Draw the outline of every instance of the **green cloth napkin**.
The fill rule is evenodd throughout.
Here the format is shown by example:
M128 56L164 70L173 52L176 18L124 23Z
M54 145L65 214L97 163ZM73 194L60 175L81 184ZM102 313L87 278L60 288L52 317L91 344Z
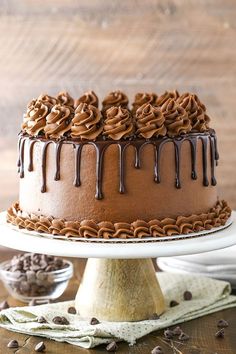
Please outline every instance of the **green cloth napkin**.
M65 342L85 348L91 348L101 344L105 344L114 340L119 341L123 340L132 345L140 338L151 332L215 312L224 309L236 306L236 296L230 295L231 289L230 284L226 282L198 276L173 274L164 272L157 274L165 299L167 308L166 312L157 320L148 320L137 322L102 322L97 325L89 325L89 319L85 320L76 315L68 314L67 309L75 303L72 301L62 302L44 305L11 308L1 311L0 316L0 326L9 330L30 335L40 336L62 342ZM56 325L51 320L56 316L65 316L71 324L68 325ZM187 290L191 291L194 298L190 301L183 301L183 293ZM39 324L36 320L37 316L44 316L49 323L44 324ZM168 306L171 300L179 301L179 305L171 308Z

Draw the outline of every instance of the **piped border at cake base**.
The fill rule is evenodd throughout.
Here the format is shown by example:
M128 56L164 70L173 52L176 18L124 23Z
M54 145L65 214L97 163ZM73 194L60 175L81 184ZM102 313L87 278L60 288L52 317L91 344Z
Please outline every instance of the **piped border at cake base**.
M206 213L197 214L186 216L179 216L175 218L154 219L149 221L137 220L132 223L121 222L115 223L106 221L96 222L93 220L71 221L45 216L40 216L27 213L21 210L17 202L7 211L7 222L21 229L38 233L51 235L53 237L58 237L68 239L81 239L89 241L93 239L104 240L113 240L117 239L124 240L140 239L144 240L149 239L171 238L178 235L190 235L193 233L201 233L208 232L212 229L216 229L225 226L231 215L231 210L226 201L222 200L217 202L215 206Z

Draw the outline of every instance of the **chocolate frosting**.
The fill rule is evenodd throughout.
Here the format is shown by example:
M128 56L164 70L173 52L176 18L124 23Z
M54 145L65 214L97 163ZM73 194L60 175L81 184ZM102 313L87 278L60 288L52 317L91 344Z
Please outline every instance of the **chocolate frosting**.
M186 111L191 122L192 127L192 131L196 131L203 132L207 130L209 130L209 125L210 119L206 113L205 112L206 108L200 101L196 94L185 93L179 97L177 101L181 107L183 107Z
M46 119L47 123L44 129L46 139L47 138L58 139L62 137L67 132L71 129L72 124L72 120L71 115L73 111L71 107L59 104L58 104L52 107L51 112L47 115Z
M167 131L165 126L164 123L165 119L161 110L159 107L156 107L148 103L146 103L137 109L136 115L137 135L145 138L148 139L152 137L165 136Z
M179 105L174 99L169 98L161 107L165 120L165 125L167 129L167 135L171 137L173 137L181 134L185 134L191 131L191 125L190 120L187 113L184 108Z
M69 106L73 107L74 105L74 99L70 96L68 92L64 91L60 92L57 96L57 100L63 105Z
M154 105L156 104L157 96L155 93L137 93L135 96L135 98L133 104L132 103L133 107L132 112L135 113L139 107L140 107L144 104L148 103Z
M176 100L180 97L178 96L180 96L178 91L176 90L172 91L165 91L164 94L160 95L157 99L156 101L156 105L161 106L168 100L171 98L171 99Z
M46 117L49 111L49 106L43 102L42 101L32 100L29 104L28 106L27 113L25 114L23 119L22 130L28 133L29 135L36 136L41 132L42 132L46 124Z
M116 107L120 106L124 108L127 108L128 104L128 98L124 93L119 90L111 92L104 98L104 99L102 102L103 108L103 112L111 107L116 106Z
M37 100L40 101L44 102L44 103L50 107L54 106L55 104L59 103L59 100L55 97L51 96L47 94L41 94L38 98Z
M106 118L104 122L104 126L103 135L107 136L112 139L115 140L119 140L122 138L126 138L131 136L134 132L134 125L132 119L132 117L128 109L123 108L120 106L118 107L113 107L109 108L106 112Z
M74 105L75 109L80 103L85 103L91 105L92 105L98 108L99 104L99 101L97 95L93 92L95 91L89 91L85 93L82 96L76 100L75 101Z
M186 216L179 216L175 219L171 218L165 218L161 220L154 219L149 221L140 220L134 221L132 224L123 222L115 223L109 221L105 221L98 223L93 220L73 221L68 221L61 219L55 219L51 217L39 216L31 214L25 213L19 208L19 204L15 203L7 212L7 221L12 224L20 228L24 228L30 231L36 231L42 233L46 233L68 237L97 238L119 238L123 239L130 238L141 238L150 237L157 238L165 236L169 236L183 234L185 235L191 233L206 230L225 225L231 214L231 210L226 201L222 200L217 202L215 206L205 213L197 214Z
M89 140L94 140L98 137L97 136L101 134L103 127L102 129L101 120L101 114L99 110L94 105L90 105L86 103L80 103L78 107L76 108L74 116L72 120L71 135L72 138L77 138Z

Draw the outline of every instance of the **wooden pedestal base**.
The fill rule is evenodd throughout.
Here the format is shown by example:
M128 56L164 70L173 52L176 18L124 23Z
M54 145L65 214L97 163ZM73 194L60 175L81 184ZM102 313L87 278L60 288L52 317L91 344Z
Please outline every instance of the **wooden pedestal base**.
M95 317L100 320L115 321L136 321L148 319L153 313L162 314L165 309L164 300L155 272L151 259L96 259L90 258L87 263L81 285L76 296L76 307L81 316L87 318Z

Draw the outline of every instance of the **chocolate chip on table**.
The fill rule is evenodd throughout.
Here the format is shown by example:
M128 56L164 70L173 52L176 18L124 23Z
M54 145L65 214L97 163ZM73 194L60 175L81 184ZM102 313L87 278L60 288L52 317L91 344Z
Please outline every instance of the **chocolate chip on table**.
M43 341L41 342L39 342L35 347L35 351L38 352L44 352L46 348L46 347Z
M7 345L8 348L19 348L19 345L17 340L11 340Z
M149 320L157 320L161 317L156 313L153 313L149 318Z
M186 341L190 339L190 337L185 333L183 332L179 335L178 339L182 341Z
M109 352L114 352L118 350L118 346L116 342L114 341L113 341L106 346L106 350Z
M178 326L176 327L172 330L174 335L177 336L182 335L180 334L184 331L182 331L181 327Z
M153 348L153 351L152 349L151 354L164 354L164 353L161 347L159 346L155 346L157 347Z
M44 318L46 317L40 316L37 318L37 322L40 323L47 323L47 320Z
M73 307L69 307L67 311L69 314L76 314L77 313L76 308L72 306Z
M169 339L173 339L174 335L173 331L169 329L166 329L164 332L164 334L165 338Z
M171 300L169 306L172 307L178 306L180 304L175 300Z
M54 324L63 325L69 325L69 321L63 316L57 316L55 317L54 317L52 321L53 321Z
M220 319L217 324L217 327L220 328L225 328L229 326L228 322L226 320L222 319Z
M215 337L218 338L224 338L225 334L224 330L222 327L220 330L216 332Z
M92 325L96 325L100 323L100 321L94 317L92 319L91 317L90 324Z
M10 307L7 301L6 300L4 301L0 304L0 311L5 310L3 309L8 309Z
M192 293L189 291L185 291L183 295L183 297L185 301L189 301L192 300Z

